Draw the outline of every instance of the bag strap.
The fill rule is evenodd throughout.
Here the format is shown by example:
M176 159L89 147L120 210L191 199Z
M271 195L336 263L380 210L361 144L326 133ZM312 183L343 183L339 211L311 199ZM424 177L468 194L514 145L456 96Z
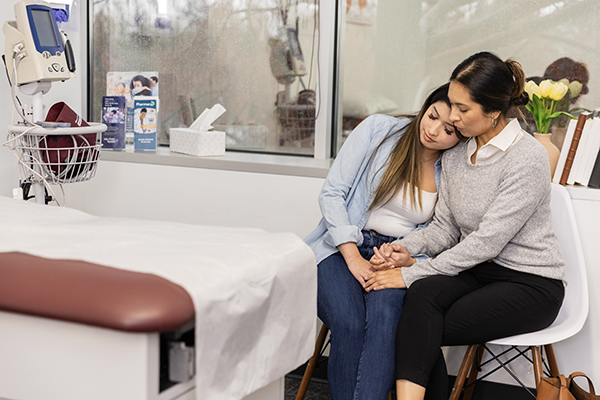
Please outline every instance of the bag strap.
M572 381L575 377L582 376L586 378L588 382L589 387L589 391L590 391L592 395L595 395L595 392L593 384L591 380L585 373L579 372L574 372L569 376L569 380Z

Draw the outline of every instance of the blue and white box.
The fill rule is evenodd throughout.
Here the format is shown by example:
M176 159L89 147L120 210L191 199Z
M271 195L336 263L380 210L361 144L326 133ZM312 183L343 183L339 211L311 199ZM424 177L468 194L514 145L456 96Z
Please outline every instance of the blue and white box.
M107 130L102 133L102 145L103 149L123 150L126 144L125 135L125 127L127 112L127 102L125 96L104 96L103 99L102 115L103 123L107 125Z
M138 96L134 98L133 120L134 140L134 150L156 150L157 146L158 105L158 98L149 96Z

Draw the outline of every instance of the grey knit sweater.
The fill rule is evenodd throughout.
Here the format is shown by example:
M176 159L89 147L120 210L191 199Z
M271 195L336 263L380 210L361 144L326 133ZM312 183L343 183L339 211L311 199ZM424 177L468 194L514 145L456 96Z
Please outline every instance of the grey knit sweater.
M466 142L460 143L452 149L445 152L442 159L442 174L434 219L428 227L395 242L403 246L412 254L426 254L431 258L402 270L403 278L408 288L415 281L431 275L456 275L462 271L489 260L507 268L564 281L564 262L557 239L551 227L551 212L550 207L551 181L546 150L530 135L524 134L522 138L508 148L507 153L491 164L473 165L468 160Z

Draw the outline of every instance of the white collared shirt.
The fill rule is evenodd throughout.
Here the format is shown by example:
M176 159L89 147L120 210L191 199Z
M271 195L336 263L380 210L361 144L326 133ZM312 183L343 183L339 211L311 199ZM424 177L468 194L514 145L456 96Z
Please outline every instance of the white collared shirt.
M501 158L509 148L511 146L520 140L523 135L523 131L517 119L512 119L502 131L479 149L477 153L475 164L480 165L490 164ZM476 137L471 137L467 143L467 156L470 164L471 157L477 150L477 146Z

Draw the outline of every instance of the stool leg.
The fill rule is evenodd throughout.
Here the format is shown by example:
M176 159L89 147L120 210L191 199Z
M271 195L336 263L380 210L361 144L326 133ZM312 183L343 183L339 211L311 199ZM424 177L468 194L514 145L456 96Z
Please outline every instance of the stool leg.
M297 395L295 399L298 400L303 400L313 373L318 361L319 357L324 345L329 330L327 326L323 324L316 341L315 346L315 350L312 357L310 358L301 382Z
M556 360L554 351L551 343L544 346L544 348L550 369L551 374L553 377L557 377L559 375L559 371Z
M543 371L543 367L541 355L541 350L540 346L531 346L531 350L533 362L533 365L535 380L536 389L539 389L539 385L542 377Z
M477 361L472 362L471 369L466 385L466 388L463 396L463 400L471 400L474 390L475 386L474 384L477 379L478 373L478 369L482 359L484 351L484 347L480 345L477 346L478 351L476 353Z
M460 368L458 373L450 396L450 400L458 400L460 396L465 380L466 380L468 371L472 364L476 351L478 345L470 345L467 349Z

